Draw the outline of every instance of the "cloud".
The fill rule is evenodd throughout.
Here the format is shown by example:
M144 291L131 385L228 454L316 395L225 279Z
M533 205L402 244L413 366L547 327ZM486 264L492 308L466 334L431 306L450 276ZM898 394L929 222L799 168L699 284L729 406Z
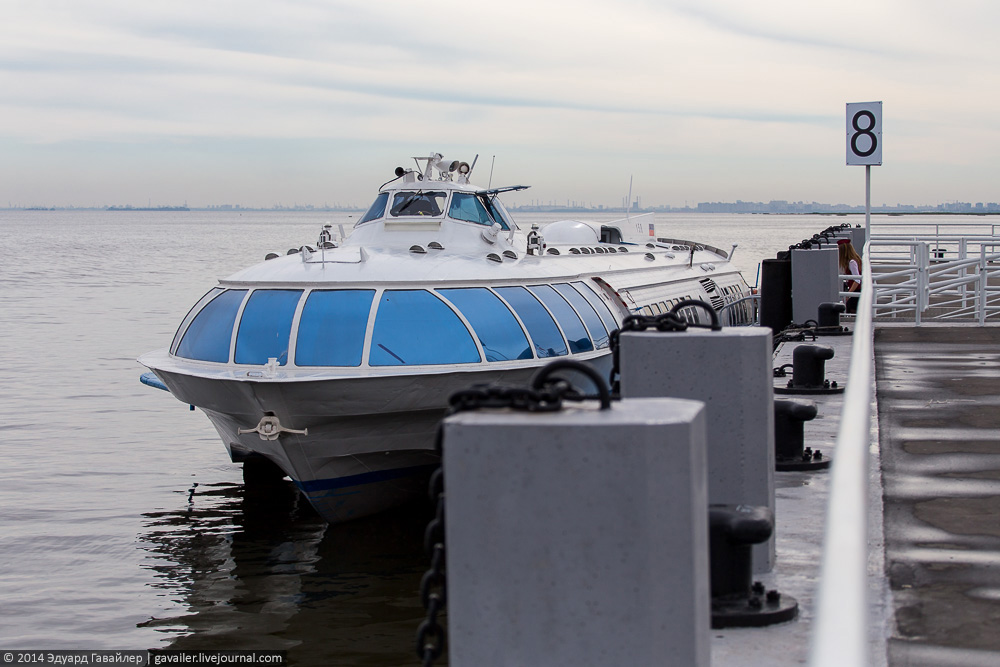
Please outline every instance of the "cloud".
M17 2L0 28L0 136L11 145L60 145L74 142L147 144L153 160L158 146L196 142L235 152L237 142L316 140L385 146L483 145L564 159L574 155L633 156L664 172L670 163L750 165L754 159L798 165L773 187L809 188L808 178L826 177L824 160L841 161L844 102L884 99L888 160L992 164L988 159L999 150L1000 104L994 83L999 58L989 31L999 12L990 3L959 2L944 15L930 2L892 0L874 5L856 0L804 4L778 0L750 5L732 0L543 3L513 0L501 6L466 3L431 6L409 2L228 1L139 4L109 0L84 2ZM691 169L684 187L716 191L707 170ZM774 192L761 197L794 198L793 194Z

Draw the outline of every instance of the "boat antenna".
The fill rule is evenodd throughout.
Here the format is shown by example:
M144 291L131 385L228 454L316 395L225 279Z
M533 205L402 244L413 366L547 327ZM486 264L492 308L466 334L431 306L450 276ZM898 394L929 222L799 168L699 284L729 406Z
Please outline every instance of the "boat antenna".
M491 187L493 171L495 163L495 155L493 155L493 158L491 164L491 170L489 179L488 188Z
M477 153L470 167L469 172L467 175L470 178L473 171L478 160L478 155Z
M630 174L630 181L628 195L625 212L626 214L626 218L627 222L630 222L630 218L629 211L631 207L631 199L632 187L633 175Z

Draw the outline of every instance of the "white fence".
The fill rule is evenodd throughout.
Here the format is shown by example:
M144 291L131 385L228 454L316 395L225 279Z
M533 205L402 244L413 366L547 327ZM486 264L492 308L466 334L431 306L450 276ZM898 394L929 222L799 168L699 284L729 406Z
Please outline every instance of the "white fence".
M839 424L829 492L815 623L813 627L809 664L813 667L830 667L859 666L870 664L867 562L868 558L868 478L871 407L874 361L872 310L873 298L870 246L866 246L863 258L862 287L853 336L848 379Z
M870 248L874 291L874 317L912 320L918 325L925 320L971 320L983 325L1000 314L1000 224L880 222L872 228Z

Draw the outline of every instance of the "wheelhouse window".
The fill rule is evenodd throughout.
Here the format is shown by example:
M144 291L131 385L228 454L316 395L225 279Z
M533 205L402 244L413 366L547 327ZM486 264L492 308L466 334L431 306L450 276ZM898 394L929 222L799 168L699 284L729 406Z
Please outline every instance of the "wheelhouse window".
M481 362L478 350L470 333L458 316L438 297L425 290L385 290L382 294L376 316L370 349L369 364L375 366L470 363Z
M295 357L295 364L301 366L360 366L370 310L375 290L313 290L307 298L299 320Z
M228 362L233 329L237 313L248 290L227 290L221 292L204 306L191 322L177 348L176 355L188 359L224 363Z
M536 295L548 308L553 314L565 333L571 353L580 353L594 350L594 346L580 318L570 305L550 285L529 286L532 293Z
M368 210L357 223L359 225L374 220L382 218L384 216L389 197L389 193L380 193L374 202Z
M439 191L406 191L394 193L389 215L396 217L411 217L418 216L437 217L442 215L447 193Z
M254 290L248 300L243 312L237 334L235 353L235 364L266 364L270 358L275 358L282 367L288 363L288 349L293 316L303 290L265 290Z
M605 302L594 292L592 288L582 281L579 281L571 283L595 309L609 332L619 327L611 311Z
M568 284L562 283L554 285L555 289L564 297L582 318L595 347L601 349L609 346L608 333L596 311L581 294Z
M449 209L449 217L459 220L490 226L494 224L493 220L480 199L480 198L473 194L456 192L452 196L451 203Z
M496 292L510 304L527 328L535 348L536 357L545 358L567 355L568 351L566 344L560 331L549 312L543 307L536 297L522 286L496 288Z
M533 358L530 345L521 327L507 306L495 295L486 288L452 288L437 291L458 308L470 323L483 348L487 361L491 362Z
M503 230L507 230L511 229L512 223L509 222L509 218L501 202L494 196L485 196L481 199L491 216L495 221L500 223Z

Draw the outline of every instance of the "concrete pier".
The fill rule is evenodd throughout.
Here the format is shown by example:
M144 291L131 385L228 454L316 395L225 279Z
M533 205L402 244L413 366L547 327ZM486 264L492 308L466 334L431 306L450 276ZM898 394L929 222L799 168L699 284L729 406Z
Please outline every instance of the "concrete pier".
M875 408L870 426L869 511L869 584L870 664L906 667L972 667L1000 665L1000 513L1000 327L926 324L919 326L878 323L875 335ZM830 472L776 472L777 548L775 570L759 579L798 598L801 612L797 621L764 629L712 631L712 665L806 665L815 607L815 593ZM818 418L805 424L805 443L836 459L835 438L843 395L810 396L818 405ZM845 381L852 337L821 337L817 342L835 348L835 357L826 363L827 378ZM776 351L775 367L789 362L797 343L785 343Z
M1000 327L993 326L877 323L875 335L875 388L869 434L868 592L869 664L907 667L1000 666L1000 520ZM800 612L797 620L765 628L711 630L711 665L807 665L813 629L825 517L831 471L775 472L776 555L773 571L754 577L766 587L797 598ZM818 417L804 424L804 444L837 461L836 440L844 394L809 395L817 405ZM826 378L847 383L852 336L825 336L815 342L832 347L836 355L825 364ZM773 357L774 368L790 362L798 343L782 343ZM787 383L787 378L774 378L774 385Z
M895 612L895 626L889 646L889 662L893 665L1000 665L1000 422L1000 327L927 326L915 327L881 327L875 332L879 422L884 479L886 559Z
M826 508L829 496L830 469L810 472L776 472L774 477L776 510L776 552L774 568L770 573L755 576L766 587L794 597L799 601L799 614L797 620L765 628L729 629L712 631L712 665L755 667L762 665L807 665L814 620ZM881 473L877 448L878 426L874 416L870 427L872 442L869 476L869 596L870 606L869 623L872 627L871 664L884 666L890 614L883 560L882 535ZM817 406L817 417L804 425L804 445L822 451L823 455L836 459L835 443L844 394L808 395ZM826 378L846 383L852 342L852 336L819 337L816 343L834 348L834 357L825 363ZM796 347L805 343L783 343L777 348L773 361L773 367L790 364ZM789 378L773 378L774 385L784 385Z

